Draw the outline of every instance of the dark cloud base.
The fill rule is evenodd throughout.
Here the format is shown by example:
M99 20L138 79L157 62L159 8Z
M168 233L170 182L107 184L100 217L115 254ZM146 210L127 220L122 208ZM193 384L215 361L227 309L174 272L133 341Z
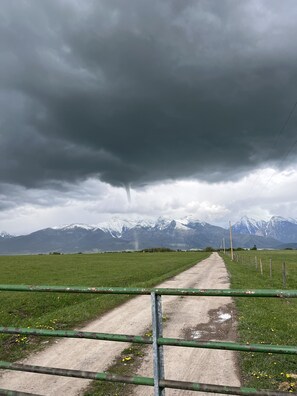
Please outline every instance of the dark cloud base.
M266 165L283 166L296 159L294 151L287 151L295 142L296 118L294 114L280 137L279 131L297 97L297 54L295 45L297 6L295 0L289 0L284 4L278 1L247 2L243 1L135 1L91 1L86 3L56 0L23 2L4 0L0 12L0 47L1 51L0 82L1 143L0 150L0 182L27 186L41 186L55 182L74 182L93 176L114 185L134 185L161 180L194 177L208 181L227 180L238 177L255 168Z

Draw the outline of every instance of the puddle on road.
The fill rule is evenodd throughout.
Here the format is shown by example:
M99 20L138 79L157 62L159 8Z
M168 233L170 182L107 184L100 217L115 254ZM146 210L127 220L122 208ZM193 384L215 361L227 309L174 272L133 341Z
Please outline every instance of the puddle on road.
M231 314L227 313L221 313L218 318L218 322L223 322L227 320L231 319L232 315L231 317Z
M202 337L203 333L204 332L200 331L196 330L197 331L193 331L192 334L191 333L193 339L198 339Z
M209 322L205 323L198 324L194 327L188 328L183 329L183 338L190 340L198 340L204 341L215 340L236 341L236 328L235 311L235 307L233 303L227 305L216 310L209 311Z

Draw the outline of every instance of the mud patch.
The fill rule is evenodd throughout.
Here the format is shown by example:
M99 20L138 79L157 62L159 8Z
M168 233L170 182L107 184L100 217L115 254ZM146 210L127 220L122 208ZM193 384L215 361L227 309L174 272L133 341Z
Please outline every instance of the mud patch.
M183 328L183 337L188 340L197 340L206 341L215 340L236 341L236 321L235 306L233 302L227 305L219 308L220 309L210 310L208 313L210 321L206 323L197 324L195 327L187 328Z

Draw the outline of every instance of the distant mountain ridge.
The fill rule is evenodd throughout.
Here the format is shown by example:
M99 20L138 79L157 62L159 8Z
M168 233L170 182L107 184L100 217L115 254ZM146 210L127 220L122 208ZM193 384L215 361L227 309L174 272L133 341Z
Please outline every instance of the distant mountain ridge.
M274 216L268 221L260 220L256 220L245 216L240 219L240 221L234 224L232 228L235 233L250 235L256 235L264 237L268 237L276 239L284 243L297 243L297 220L290 218L286 218L279 216Z
M6 239L9 238L13 238L14 236L4 231L0 232L0 238Z
M72 224L43 229L27 235L13 236L3 232L0 236L0 254L29 254L48 253L53 251L67 253L112 251L135 250L156 247L165 247L184 250L193 249L200 249L209 246L216 248L220 247L224 237L226 246L229 247L229 230L188 216L181 219L173 219L160 217L156 220L123 220L115 217L109 222L94 225L80 224ZM251 248L254 244L261 248L281 248L283 243L297 243L297 221L293 219L285 219L275 215L268 221L251 219L244 217L238 222L233 225L233 247Z

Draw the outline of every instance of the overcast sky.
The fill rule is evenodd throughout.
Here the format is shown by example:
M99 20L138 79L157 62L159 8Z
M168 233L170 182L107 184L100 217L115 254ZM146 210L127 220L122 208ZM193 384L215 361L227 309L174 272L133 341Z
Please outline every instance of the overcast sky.
M26 233L49 226L79 222L95 224L115 216L124 218L170 216L177 218L189 215L220 225L226 225L244 215L267 219L273 214L297 218L297 110L294 106L297 100L297 0L125 0L1 0L0 16L0 229L15 234ZM126 198L131 188L131 202Z

